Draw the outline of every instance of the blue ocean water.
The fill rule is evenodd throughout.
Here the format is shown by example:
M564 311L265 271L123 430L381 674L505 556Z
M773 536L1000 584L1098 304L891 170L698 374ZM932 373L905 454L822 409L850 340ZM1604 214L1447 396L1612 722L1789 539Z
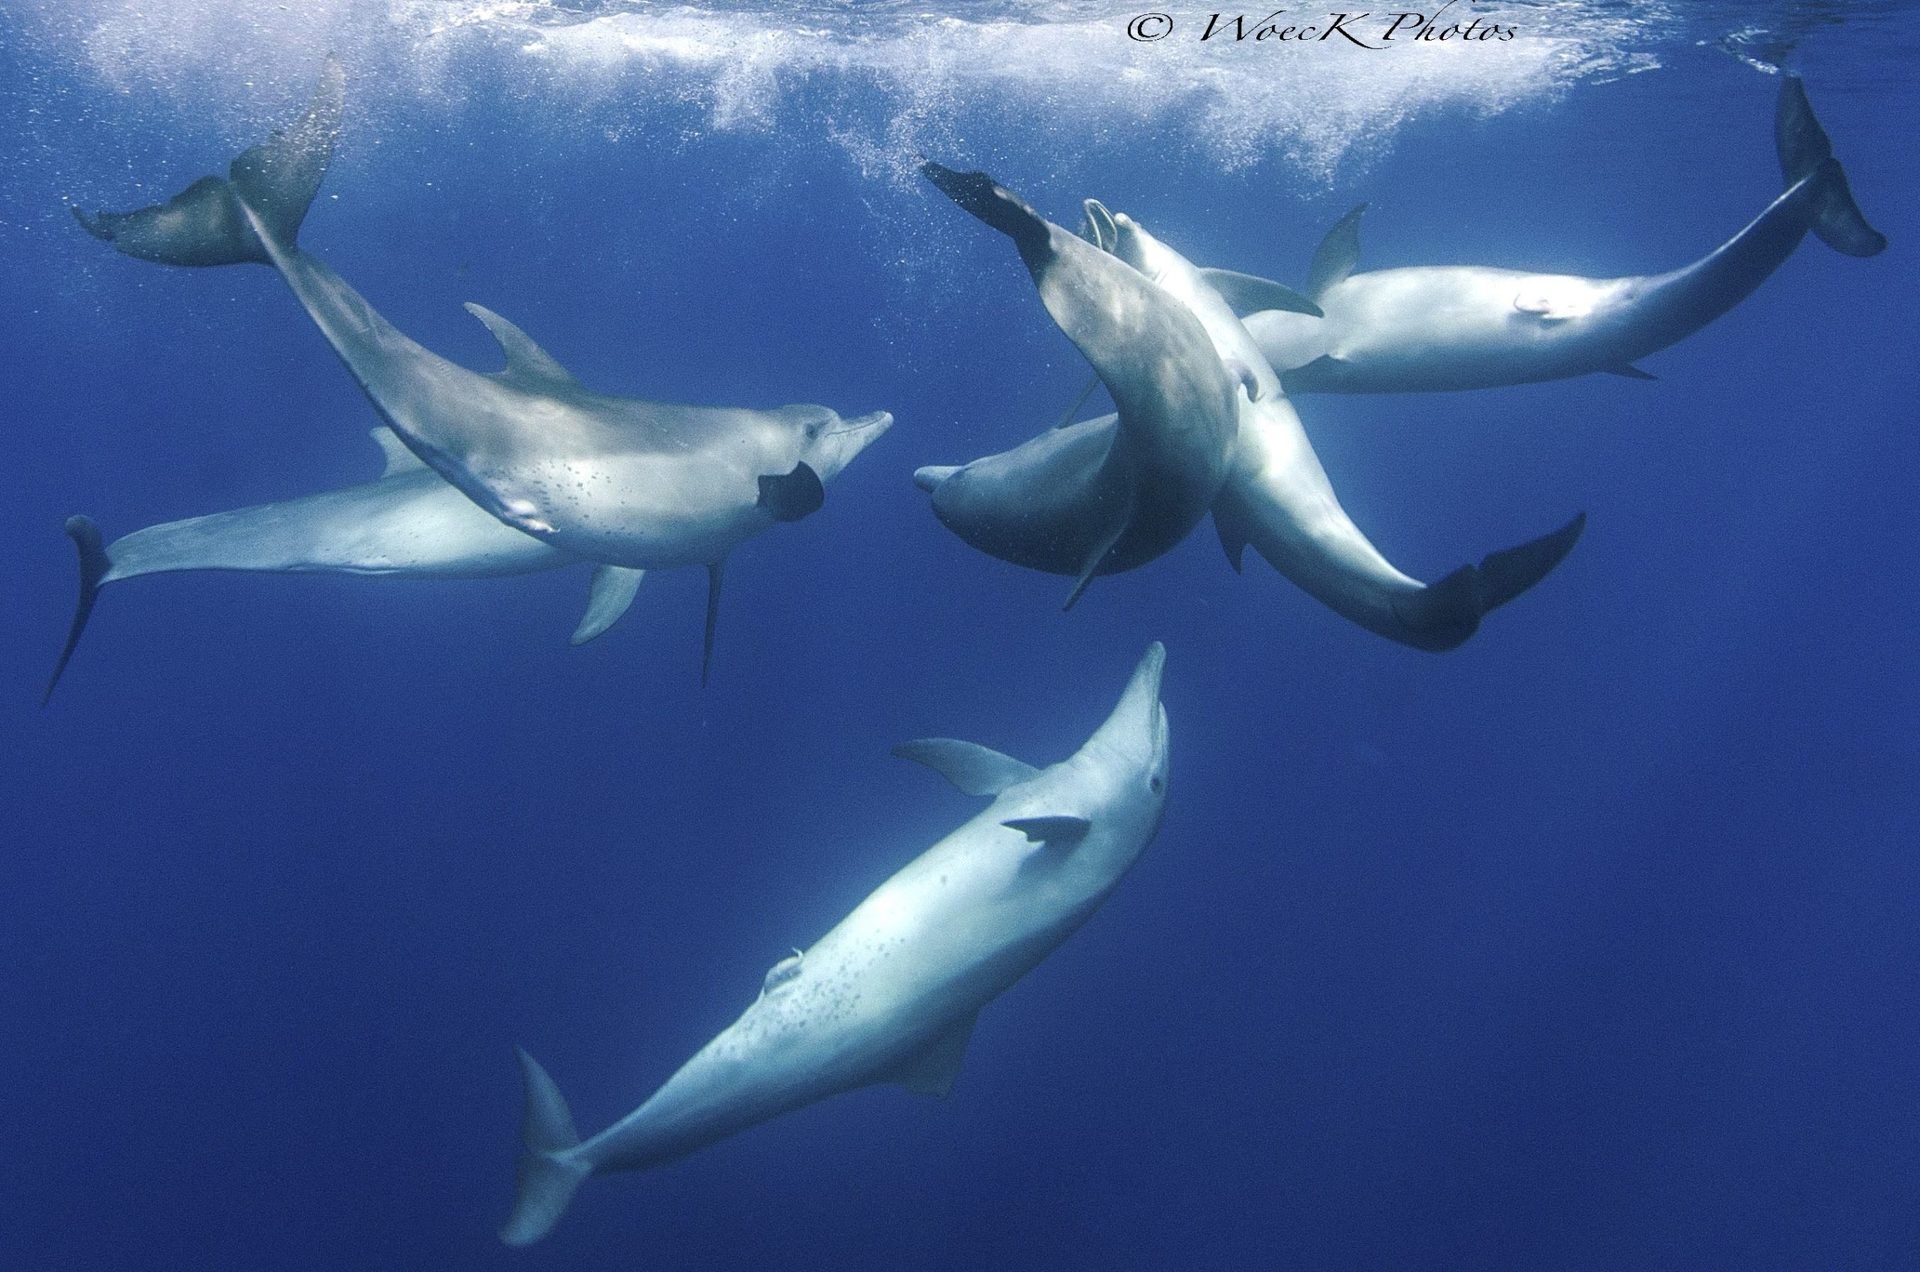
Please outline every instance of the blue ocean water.
M1375 51L1127 42L1124 5L647 5L29 0L0 13L0 323L7 354L4 826L0 871L0 1268L1899 1268L1920 1266L1920 953L1914 577L1915 13L1908 5L1509 4L1523 37L1504 45ZM1298 281L1325 226L1365 199L1364 266L1466 262L1609 276L1678 266L1721 242L1776 195L1773 61L1802 73L1860 202L1894 248L1861 262L1809 241L1739 309L1645 365L1657 383L1596 377L1471 394L1301 398L1300 412L1349 509L1392 559L1426 579L1588 511L1587 535L1560 569L1444 656L1393 646L1322 609L1256 559L1235 577L1208 530L1060 613L1065 581L989 560L937 523L910 472L1007 448L1056 419L1086 374L1008 248L913 175L919 154L990 171L1062 222L1095 194L1198 260ZM377 473L373 412L269 270L170 270L121 258L76 228L65 209L159 201L293 115L329 49L349 71L345 134L301 238L423 344L480 369L499 355L462 300L506 313L594 387L671 401L892 410L897 424L832 485L821 513L748 542L729 563L712 684L698 685L703 576L659 572L608 636L571 650L586 571L468 582L185 573L110 586L57 698L38 708L75 587L63 518L86 511L108 531L311 492ZM972 739L1044 764L1078 745L1151 637L1167 642L1174 795L1160 838L1094 921L984 1014L956 1091L943 1103L880 1087L812 1106L653 1173L591 1181L546 1244L509 1251L493 1235L512 1198L521 1043L554 1072L585 1129L624 1115L752 998L762 975L977 806L887 749L928 733Z

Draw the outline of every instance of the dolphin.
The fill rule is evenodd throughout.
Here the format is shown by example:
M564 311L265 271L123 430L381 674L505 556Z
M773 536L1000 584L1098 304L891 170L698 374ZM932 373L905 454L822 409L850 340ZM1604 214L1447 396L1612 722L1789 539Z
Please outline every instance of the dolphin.
M1409 267L1358 273L1360 205L1330 231L1315 256L1306 293L1325 313L1315 322L1267 303L1251 290L1239 303L1247 328L1292 394L1448 391L1504 386L1604 372L1643 380L1655 378L1633 364L1695 333L1742 301L1788 258L1809 231L1840 253L1858 257L1876 256L1888 242L1862 215L1799 77L1783 76L1776 109L1776 143L1785 189L1759 216L1721 247L1690 265L1666 273L1601 279L1466 266Z
M1170 550L1205 516L1228 473L1237 422L1235 379L1246 372L1225 367L1193 314L1124 264L1046 219L983 172L963 173L926 161L920 169L934 185L974 216L1012 239L1049 314L1090 363L1117 405L1117 426L1095 446L1059 445L1015 471L976 466L948 473L933 492L934 513L969 544L1004 561L1077 578L1065 606L1070 609L1095 576L1132 569Z
M460 578L502 577L562 567L580 559L494 519L428 468L385 427L370 431L385 457L385 471L374 481L318 494L149 526L105 545L96 523L86 516L71 517L64 528L79 550L81 583L74 621L42 702L49 700L85 629L100 590L109 583L152 574L205 570ZM578 646L602 634L627 611L645 571L602 565L595 570L588 610L571 639Z
M608 395L587 388L513 323L475 304L467 306L501 344L507 366L491 375L474 372L432 353L397 330L328 266L296 245L298 229L331 161L343 104L344 71L330 59L306 113L293 126L235 158L227 178L204 176L167 203L123 213L74 211L84 228L129 256L178 265L269 264L279 272L391 430L434 471L503 523L582 560L640 570L704 565L710 580L702 676L709 670L722 571L732 548L779 522L800 520L823 505L825 484L893 422L884 410L846 420L825 406L797 405L764 410L676 405Z
M1236 572L1249 542L1277 570L1332 609L1370 631L1416 648L1439 652L1457 647L1475 632L1483 615L1535 584L1569 552L1584 526L1584 515L1539 540L1492 555L1479 565L1466 565L1429 587L1390 564L1345 512L1279 379L1208 276L1126 214L1111 214L1098 200L1087 200L1086 211L1098 243L1187 305L1199 319L1226 363L1249 369L1248 393L1242 393L1234 467L1212 509L1219 538Z
M579 1184L594 1173L648 1169L677 1159L744 1129L840 1092L887 1082L943 1097L953 1085L979 1012L1040 962L1092 915L1155 836L1167 796L1168 726L1159 695L1165 650L1155 642L1144 655L1112 714L1071 758L1042 770L973 743L931 738L896 747L896 754L933 766L967 794L992 798L989 806L890 878L814 945L772 966L755 1001L630 1115L582 1142L557 1086L531 1057L520 1051L525 1103L517 1200L500 1236L514 1246L538 1240L558 1221Z

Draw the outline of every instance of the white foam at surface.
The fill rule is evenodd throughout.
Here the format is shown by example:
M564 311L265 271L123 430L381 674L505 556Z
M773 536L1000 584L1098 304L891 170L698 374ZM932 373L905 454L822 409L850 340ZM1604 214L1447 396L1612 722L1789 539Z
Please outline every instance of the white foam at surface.
M832 138L864 168L904 179L913 155L951 137L959 119L1000 117L1035 136L1098 142L1136 125L1183 128L1209 161L1232 170L1280 156L1311 182L1332 182L1344 163L1384 151L1402 125L1433 113L1493 114L1560 95L1573 85L1647 68L1679 19L1661 2L1622 7L1574 2L1476 6L1472 14L1517 25L1521 38L1501 43L1408 44L1371 52L1335 42L1307 45L1201 43L1195 36L1204 12L1180 13L1176 35L1156 43L1134 43L1124 31L1134 6L1026 0L965 4L644 4L595 6L589 13L533 0L289 0L268 4L215 0L43 0L36 17L53 28L44 44L88 68L113 90L194 102L259 100L261 110L284 108L261 85L297 92L323 51L338 50L362 83L356 101L371 109L490 91L581 104L649 99L695 108L705 130ZM480 89L462 74L475 59L508 82Z

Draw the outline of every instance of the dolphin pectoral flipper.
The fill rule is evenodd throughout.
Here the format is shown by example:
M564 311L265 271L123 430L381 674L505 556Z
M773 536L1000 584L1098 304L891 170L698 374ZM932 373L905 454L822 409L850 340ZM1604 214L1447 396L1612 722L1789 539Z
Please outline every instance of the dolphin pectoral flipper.
M968 1014L934 1039L926 1048L912 1056L895 1071L890 1080L896 1082L910 1092L943 1098L948 1095L957 1078L979 1014L977 1010Z
M1813 112L1800 76L1783 76L1776 107L1775 140L1784 183L1789 188L1810 176L1819 175L1819 187L1810 227L1813 233L1835 250L1858 257L1874 256L1885 249L1888 240L1868 223L1853 198L1843 170L1834 159L1830 139Z
M1533 587L1566 557L1583 532L1587 517L1583 511L1556 531L1524 544L1490 554L1477 565L1466 565L1418 592L1394 597L1390 606L1405 628L1404 633L1380 632L1407 644L1432 652L1443 652L1458 646L1475 633L1483 616Z
M701 684L703 688L708 684L719 610L719 605L725 562L724 558L708 565L709 585L705 615L701 672Z
M1199 274L1239 316L1270 310L1298 313L1318 318L1326 316L1319 305L1302 293L1275 281L1230 270L1202 267Z
M1606 368L1605 373L1629 379L1643 381L1656 381L1660 378L1629 363L1624 363L1618 366Z
M1323 354L1299 367L1280 373L1282 388L1286 394L1293 395L1299 391L1301 385L1314 382L1317 378L1338 377L1349 369L1346 360L1331 354Z
M513 1211L500 1230L501 1239L509 1245L528 1245L548 1232L564 1212L578 1186L593 1172L590 1165L564 1156L579 1144L579 1137L565 1099L541 1066L524 1050L516 1049L523 1076L525 1099L517 1195Z
M251 209L268 234L290 247L330 163L339 131L344 93L344 72L338 61L329 57L307 109L298 122L238 156L230 166L228 178L202 177L166 203L123 213L72 211L83 227L124 254L141 259L192 267L248 263L272 264L272 260L240 203Z
M646 574L645 570L601 564L594 572L588 608L570 639L570 644L577 646L587 643L605 632L625 614Z
M1073 815L1049 815L1002 820L1001 825L1023 833L1030 843L1045 843L1058 846L1070 846L1084 838L1090 832L1091 824L1086 818Z
M1067 427L1074 422L1074 417L1094 391L1103 382L1097 373L1089 377L1085 386L1059 419L1054 426L1055 430Z
M85 630L95 605L102 582L111 567L99 528L89 517L76 515L65 522L65 532L75 544L79 559L79 593L67 638L43 693L42 707L47 705Z
M1062 608L1064 612L1072 609L1095 577L1115 545L1126 532L1132 520L1130 505L1115 521L1111 529L1098 540L1084 561L1075 585Z
M893 748L892 755L923 764L944 776L963 793L976 796L994 796L1009 787L1034 778L1040 771L1019 760L978 744L949 738L927 738L905 742Z
M1310 268L1304 294L1316 301L1322 299L1329 290L1350 276L1357 267L1360 257L1359 225L1368 205L1362 202L1346 214L1327 232L1317 249Z
M1230 565L1237 574L1243 572L1244 550L1252 538L1238 508L1226 500L1220 500L1213 506L1212 513L1217 536Z

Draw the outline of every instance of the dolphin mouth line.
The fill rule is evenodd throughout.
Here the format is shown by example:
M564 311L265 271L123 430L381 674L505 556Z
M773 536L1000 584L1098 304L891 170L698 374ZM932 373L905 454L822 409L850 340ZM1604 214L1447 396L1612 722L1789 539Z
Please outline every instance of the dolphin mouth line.
M889 426L894 421L890 412L883 411L874 413L863 422L850 424L845 427L824 432L823 438L867 431L876 428Z

